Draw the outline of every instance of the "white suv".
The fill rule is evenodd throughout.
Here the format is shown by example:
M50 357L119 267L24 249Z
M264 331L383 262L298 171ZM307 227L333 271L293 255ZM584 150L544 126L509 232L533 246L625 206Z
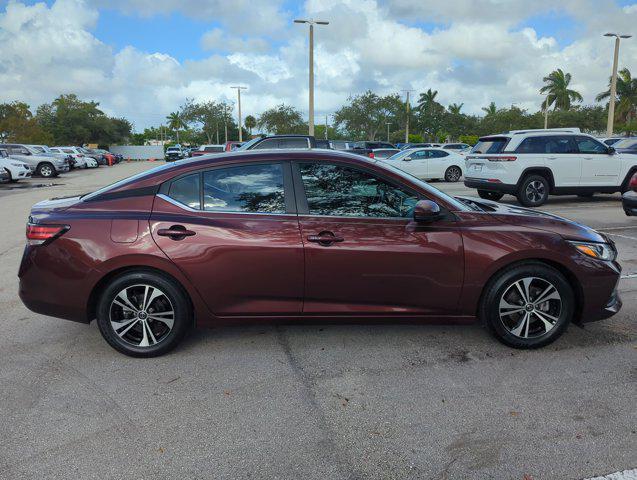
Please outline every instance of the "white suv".
M497 201L505 194L514 194L522 205L530 207L540 206L547 201L549 194L591 196L595 193L610 193L626 191L631 175L637 171L637 155L620 153L591 136L580 132L578 128L567 129L521 130L481 138L466 158L465 186L478 189L479 197Z

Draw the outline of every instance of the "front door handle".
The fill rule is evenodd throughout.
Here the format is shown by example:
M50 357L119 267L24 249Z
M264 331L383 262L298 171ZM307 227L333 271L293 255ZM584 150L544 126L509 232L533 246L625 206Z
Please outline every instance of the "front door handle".
M309 235L306 239L310 242L318 243L323 246L328 246L334 243L343 242L345 238L335 235L331 232L327 231L323 231L316 235Z
M181 240L187 237L196 235L196 232L189 230L185 227L181 225L174 225L167 229L159 229L156 234L160 236L168 237L174 240Z

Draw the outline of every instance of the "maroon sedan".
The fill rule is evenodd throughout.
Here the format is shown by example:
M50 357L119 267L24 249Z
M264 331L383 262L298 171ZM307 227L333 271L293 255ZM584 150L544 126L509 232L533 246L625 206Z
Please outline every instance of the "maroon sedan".
M34 312L86 323L96 318L102 335L115 349L133 356L156 356L173 349L191 326L279 319L315 319L340 321L361 318L459 323L484 322L498 339L511 347L536 348L556 340L571 322L587 322L612 316L622 306L616 289L620 274L614 242L591 229L550 214L470 198L453 198L390 166L347 153L287 150L232 153L160 166L85 196L51 200L34 205L27 225L27 243L19 273L21 300Z

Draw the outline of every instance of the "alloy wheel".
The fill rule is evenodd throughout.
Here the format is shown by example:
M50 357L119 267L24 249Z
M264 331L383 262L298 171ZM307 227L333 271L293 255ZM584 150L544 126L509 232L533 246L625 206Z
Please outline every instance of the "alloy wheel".
M546 193L545 185L541 181L535 180L529 183L526 188L525 192L527 197L530 202L536 203L542 200Z
M539 277L526 277L512 283L504 292L499 303L499 314L502 324L510 334L522 339L536 338L546 334L554 328L558 322L563 308L562 299L557 289L551 282Z
M53 175L53 172L51 167L47 165L43 165L40 169L40 172L41 176L45 177L49 177Z
M118 293L111 302L109 309L109 318L112 329L124 342L139 347L151 347L165 340L172 330L175 322L175 313L172 303L166 294L158 288L147 284L137 284L125 288Z
M452 166L453 167L449 167L446 173L445 179L449 182L457 182L460 178L462 174L460 169L458 167Z

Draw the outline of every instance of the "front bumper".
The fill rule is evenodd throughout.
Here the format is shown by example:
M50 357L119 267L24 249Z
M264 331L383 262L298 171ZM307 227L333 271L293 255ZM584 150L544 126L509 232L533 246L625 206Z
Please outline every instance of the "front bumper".
M622 197L622 202L623 208L627 216L637 216L637 192L633 191L629 191L624 193Z
M473 188L480 190L509 194L516 194L517 190L517 185L513 184L508 184L497 182L491 182L487 179L483 179L472 177L465 177L464 183L466 187Z

